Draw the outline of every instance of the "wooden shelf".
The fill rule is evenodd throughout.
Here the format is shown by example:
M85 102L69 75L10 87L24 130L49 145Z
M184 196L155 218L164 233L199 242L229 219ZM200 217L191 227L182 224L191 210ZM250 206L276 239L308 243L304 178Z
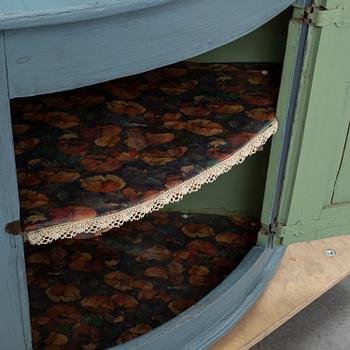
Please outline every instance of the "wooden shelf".
M38 350L60 341L60 350L82 348L105 349L123 343L162 325L202 299L225 279L239 264L255 244L259 228L259 223L248 218L198 214L162 213L150 215L136 223L129 223L117 230L113 230L100 237L87 240L74 239L57 241L48 246L39 246L25 245L28 287L31 314L33 341L33 348ZM144 338L146 343L150 338Z
M30 98L14 100L12 104L13 125L20 197L22 230L33 243L46 243L59 238L70 238L82 233L99 233L121 225L125 222L137 219L172 202L178 201L186 194L198 190L203 184L214 181L217 177L243 161L249 155L256 152L276 130L275 108L279 79L279 67L275 65L237 64L205 64L183 63L127 78L78 90Z
M261 297L234 329L210 348L210 350L247 350L271 333L336 284L350 274L350 261L349 257L350 247L350 236L344 236L291 245L288 247L278 270ZM336 256L332 257L326 256L325 252L328 248L336 251Z

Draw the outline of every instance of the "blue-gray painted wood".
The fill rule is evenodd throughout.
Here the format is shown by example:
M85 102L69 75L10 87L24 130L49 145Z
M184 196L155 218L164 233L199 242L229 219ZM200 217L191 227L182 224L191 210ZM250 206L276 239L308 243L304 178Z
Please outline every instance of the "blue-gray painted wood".
M291 4L293 0L177 0L164 3L160 6L149 7L141 11L134 11L94 20L65 24L5 31L7 58L11 97L27 96L56 91L71 89L145 71L189 58L225 44L238 38L260 26L282 11Z
M43 1L35 0L2 0L0 4L0 29L12 29L46 25L60 24L100 18L129 12L138 11L172 2L178 2L178 0L82 0L47 0ZM253 8L258 7L259 3L264 2L267 8L273 3L277 4L283 0L254 0L254 3L248 1L234 0L230 1L236 5L243 8L247 6L245 3L249 2L249 6ZM216 0L211 1L216 4Z
M145 71L189 58L217 47L238 38L260 26L294 2L290 0L172 0L109 0L91 2L80 0L48 0L44 2L35 0L7 0L0 3L0 28L7 28L0 40L0 113L1 127L0 150L3 158L0 169L0 261L2 268L0 276L0 347L9 350L31 349L29 312L22 239L5 234L4 226L8 223L19 219L19 207L8 98L32 95L75 88ZM253 249L239 267L219 286L200 302L173 320L139 338L117 348L123 350L204 349L230 329L256 300L273 274L283 254L283 247L275 250L258 247Z
M255 247L251 251L237 268L216 288L198 303L177 317L163 325L136 339L119 346L110 348L116 350L202 350L207 348L232 328L256 301L264 290L277 268L286 248L271 249L260 247Z
M175 0L47 0L43 1L37 0L2 0L0 4L0 29L28 28L26 27L49 25L67 23L104 17L135 11L139 11L148 8L161 5Z
M18 350L31 349L31 338L28 299L22 238L8 235L5 231L5 224L19 219L19 206L15 164L12 136L6 73L6 67L4 53L3 33L0 30L0 123L1 127L0 132L0 153L1 157L0 168L0 278L0 349L7 350Z

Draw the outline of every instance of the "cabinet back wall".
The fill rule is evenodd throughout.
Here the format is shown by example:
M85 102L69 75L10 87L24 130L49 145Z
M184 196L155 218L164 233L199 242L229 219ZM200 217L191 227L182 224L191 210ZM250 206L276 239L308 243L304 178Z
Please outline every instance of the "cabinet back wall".
M187 196L181 202L170 205L164 209L186 212L190 212L220 214L241 214L251 216L259 216L261 212L267 169L269 151L270 147L266 145L261 153L259 152L251 158L246 160L242 165L235 167L228 173L222 176L212 184L206 185L200 191ZM261 28L234 42L193 59L194 61L203 63L212 62L283 62L287 31L288 21L291 15L290 9L288 9Z

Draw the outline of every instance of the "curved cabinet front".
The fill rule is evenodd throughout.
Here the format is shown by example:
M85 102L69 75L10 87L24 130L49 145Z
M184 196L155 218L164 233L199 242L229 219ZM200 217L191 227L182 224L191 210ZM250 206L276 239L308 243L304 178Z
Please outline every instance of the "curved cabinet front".
M172 320L146 334L124 344L110 349L116 350L183 350L187 349L194 350L202 350L207 348L226 333L233 327L256 301L264 290L279 265L285 251L285 247L281 246L275 249L259 247L254 247L241 263L222 283L199 302Z
M83 20L76 22L51 25L40 25L31 27L5 30L5 39L10 97L28 96L57 91L72 89L142 72L189 58L225 44L242 36L262 25L289 6L294 0L190 0L178 0L176 1L161 1L160 5L111 15L105 14L105 17Z

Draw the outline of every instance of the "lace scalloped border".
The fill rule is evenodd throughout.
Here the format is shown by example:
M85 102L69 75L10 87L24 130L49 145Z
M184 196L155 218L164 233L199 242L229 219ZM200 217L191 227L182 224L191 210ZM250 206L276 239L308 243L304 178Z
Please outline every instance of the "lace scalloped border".
M86 234L91 237L99 235L113 228L118 228L128 221L133 221L142 219L147 214L162 209L165 205L180 201L186 194L198 191L204 184L213 182L221 175L229 171L234 166L240 164L249 156L257 152L260 147L264 145L271 136L277 132L278 122L274 121L271 125L262 131L246 144L231 156L223 160L216 165L206 170L176 186L163 192L157 196L128 208L117 212L90 219L76 221L57 225L25 233L24 238L34 245L49 244L55 240L73 238L77 236Z

